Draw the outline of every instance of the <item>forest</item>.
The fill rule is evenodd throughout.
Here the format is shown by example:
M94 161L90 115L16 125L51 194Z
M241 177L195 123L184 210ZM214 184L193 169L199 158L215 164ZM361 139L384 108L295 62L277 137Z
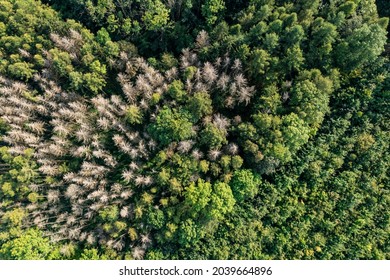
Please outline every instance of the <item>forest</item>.
M18 260L173 260L256 259L271 260L390 259L390 62L389 20L390 4L388 0L85 0L0 0L0 259Z

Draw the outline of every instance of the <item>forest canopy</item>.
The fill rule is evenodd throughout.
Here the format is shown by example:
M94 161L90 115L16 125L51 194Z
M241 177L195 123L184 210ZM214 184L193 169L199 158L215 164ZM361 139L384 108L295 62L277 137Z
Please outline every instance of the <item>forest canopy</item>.
M389 106L390 91L388 26L390 9L387 1L359 0L296 1L288 0L259 0L241 1L219 0L68 0L0 0L0 259L390 259Z

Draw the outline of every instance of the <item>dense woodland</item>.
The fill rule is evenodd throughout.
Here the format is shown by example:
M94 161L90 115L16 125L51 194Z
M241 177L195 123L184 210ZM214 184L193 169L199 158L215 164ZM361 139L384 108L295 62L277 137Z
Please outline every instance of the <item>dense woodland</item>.
M44 0L0 0L0 259L390 259L390 186L389 182L390 104L389 48L387 35L390 6L389 1L357 0L239 0Z

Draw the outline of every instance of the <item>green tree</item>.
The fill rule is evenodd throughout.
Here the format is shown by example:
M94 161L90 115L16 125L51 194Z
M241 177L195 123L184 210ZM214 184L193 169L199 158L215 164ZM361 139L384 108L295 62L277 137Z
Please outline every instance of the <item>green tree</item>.
M206 0L205 4L202 5L202 14L206 19L207 24L211 26L212 25L214 25L217 21L222 12L225 10L225 4L223 0Z
M213 185L213 189L209 205L209 215L214 219L221 220L228 214L232 212L235 204L235 199L233 195L232 191L229 185L221 182L218 182Z
M211 149L218 149L222 147L222 145L227 143L226 134L227 136L227 131L223 129L218 128L212 124L208 124L202 132L201 135L200 143L207 147Z
M149 130L153 137L158 140L161 144L166 145L170 144L171 142L184 140L188 139L193 135L191 119L191 115L186 111L179 111L175 109L171 109L165 106L158 114L155 123L153 123L149 126Z
M230 184L235 198L239 203L247 199L251 199L255 197L258 192L259 192L260 180L255 174L253 174L251 170L246 169L242 169L234 172L232 180Z
M169 20L169 11L165 6L160 0L149 0L147 1L146 2L147 8L142 18L146 28L146 30L157 31L161 31L167 28Z
M31 228L23 232L19 235L9 240L1 245L0 250L0 255L2 259L21 260L44 260L49 258L53 250L53 247L48 238L43 237L42 232L36 229Z
M367 25L369 24L364 24L359 28L353 30L351 35L350 35L336 47L336 51L335 56L338 66L345 71L350 71L360 67L377 58L384 50L384 46L387 39L385 29L377 24Z
M212 101L209 94L205 92L196 92L193 96L188 99L188 109L194 117L194 120L197 121L203 117L212 113Z

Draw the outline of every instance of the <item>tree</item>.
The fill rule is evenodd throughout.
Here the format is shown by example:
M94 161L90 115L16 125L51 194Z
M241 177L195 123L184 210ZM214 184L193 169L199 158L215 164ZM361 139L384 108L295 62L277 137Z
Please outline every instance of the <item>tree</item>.
M178 101L183 101L185 98L187 94L185 90L183 89L184 85L180 80L176 80L172 82L168 91L169 95L174 99Z
M131 124L138 124L142 123L143 115L141 109L135 105L130 105L127 110L126 113L126 120Z
M197 121L203 117L212 113L212 101L209 94L205 92L196 92L193 96L188 99L188 109L194 117L194 120Z
M221 220L228 214L232 212L235 204L235 200L231 189L229 185L222 182L218 182L213 185L213 191L211 195L209 210L210 216L214 219Z
M169 11L160 0L148 0L150 1L146 1L147 8L142 18L146 28L146 30L155 31L162 31L168 26L169 18Z
M167 145L175 141L179 141L189 139L193 135L191 119L191 115L185 110L179 111L175 109L171 109L165 106L158 114L156 121L149 126L149 130L152 136L156 139L163 145Z
M36 229L31 228L23 232L16 237L14 237L1 245L0 250L0 255L2 259L17 260L42 260L49 259L53 251L53 247L50 243L48 238L43 237L42 232Z
M223 146L222 145L227 143L227 141L226 137L227 133L226 130L220 129L219 129L215 126L212 124L208 124L202 132L201 135L200 144L205 145L203 146L208 147L211 149L219 149Z
M207 24L211 26L215 24L221 15L225 8L225 4L223 0L206 0L205 4L202 5L202 14L206 19Z
M384 51L384 47L386 40L386 30L377 24L367 25L369 24L364 24L359 28L353 30L351 35L350 35L336 47L335 58L339 67L345 71L351 71L364 65L370 61L374 60Z
M138 0L46 0L43 6L39 1L0 0L0 258L15 259L309 259L388 259L389 190L389 60L385 53L387 18L379 18L374 0L355 1L255 0L248 1Z
M212 192L212 185L208 182L204 182L203 180L199 179L196 184L192 182L186 189L185 196L184 207L188 208L189 216L195 218L199 213L201 211L207 206L210 200L210 196Z
M252 56L250 70L252 76L256 79L260 79L260 76L266 73L270 64L270 60L271 58L268 52L264 50L260 49L257 49L252 52Z
M235 198L238 202L242 202L247 199L253 199L259 191L260 181L259 177L252 173L252 171L247 169L242 169L234 172L232 180L230 184Z

